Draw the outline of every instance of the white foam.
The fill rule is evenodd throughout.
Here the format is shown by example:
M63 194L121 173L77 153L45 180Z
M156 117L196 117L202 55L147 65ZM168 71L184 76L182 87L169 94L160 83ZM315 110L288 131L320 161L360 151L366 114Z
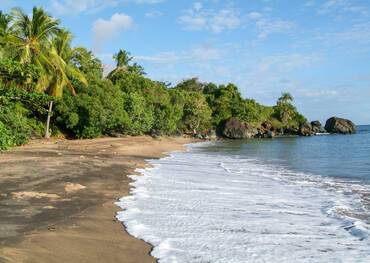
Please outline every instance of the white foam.
M116 217L124 223L129 233L152 244L154 248L151 254L163 262L213 262L217 263L254 262L370 262L370 242L368 237L369 225L349 215L361 208L360 201L354 198L341 183L301 173L295 173L281 167L266 165L256 160L203 153L192 146L190 152L172 154L170 158L152 161L153 168L139 170L144 176L132 176L133 182L132 196L122 198L117 204L123 209Z

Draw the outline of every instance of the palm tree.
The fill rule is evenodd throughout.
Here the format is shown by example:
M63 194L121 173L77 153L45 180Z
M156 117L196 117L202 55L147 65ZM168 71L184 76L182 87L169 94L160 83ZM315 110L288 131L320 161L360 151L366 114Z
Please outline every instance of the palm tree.
M282 96L278 99L278 104L285 104L293 102L293 100L294 100L292 95L288 92L284 92L280 95Z
M140 75L144 75L146 74L143 67L137 63L136 62L131 66L129 66L129 70L131 73Z
M121 49L118 53L113 56L114 60L116 60L117 64L116 65L117 68L121 68L128 67L129 63L131 62L133 58L130 53L126 51Z
M7 53L6 47L8 40L11 35L10 25L11 17L11 16L2 13L4 12L0 11L0 59L2 59L5 57L6 51Z
M64 88L68 88L73 95L77 95L75 89L70 80L72 78L77 80L86 85L88 84L86 79L83 73L78 70L72 63L73 54L73 50L71 47L71 43L72 37L71 33L63 29L56 34L52 41L50 52L50 56L53 60L54 71L48 89L48 93L53 96L58 97L62 97Z
M122 73L124 73L128 72L130 68L129 64L132 60L133 58L130 53L124 50L120 49L118 53L113 56L113 58L116 62L116 67L113 71L108 74L107 78L113 81L114 81L115 77L116 76Z
M32 13L32 17L30 17L18 8L13 9L11 13L14 19L13 28L16 38L12 40L11 44L18 49L16 57L19 60L24 63L32 63L41 67L44 67L50 63L47 56L52 38L60 31L59 27L59 21L51 17L41 8L34 7Z
M74 78L87 85L86 79L82 73L70 63L72 56L70 44L72 37L70 33L59 28L59 21L51 17L41 8L34 7L32 13L31 17L26 14L20 9L13 9L11 13L13 18L12 31L13 37L8 42L11 47L16 50L13 58L25 64L34 64L40 71L40 75L36 86L36 90L46 92L52 96L57 97L62 97L64 88L68 88L75 96L75 90L70 79ZM53 102L52 100L49 105L46 133L45 137L49 137L49 125Z
M278 108L279 106L279 114L280 119L285 126L287 126L289 121L291 117L292 112L294 109L293 105L291 104L293 101L294 100L292 95L288 92L283 92L281 96L278 100L277 103Z

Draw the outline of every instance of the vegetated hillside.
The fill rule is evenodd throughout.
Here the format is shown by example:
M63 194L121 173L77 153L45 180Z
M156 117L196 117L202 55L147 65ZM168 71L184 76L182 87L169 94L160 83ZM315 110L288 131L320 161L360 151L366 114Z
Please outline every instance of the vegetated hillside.
M50 102L53 102L50 125L51 135L65 135L71 138L93 138L105 135L139 135L144 134L171 135L184 133L206 135L217 129L221 133L226 122L232 118L248 124L249 128L292 132L296 133L306 120L292 104L293 99L289 93L283 93L276 106L270 107L262 105L251 99L243 99L235 84L219 85L212 83L202 83L196 78L185 80L175 86L149 79L141 66L132 62L131 54L121 49L114 57L117 63L116 68L104 78L102 62L90 51L83 47L71 47L72 36L68 30L60 26L60 22L49 15L41 8L35 7L29 16L19 9L14 9L8 14L0 12L0 150L26 143L28 139L44 136Z

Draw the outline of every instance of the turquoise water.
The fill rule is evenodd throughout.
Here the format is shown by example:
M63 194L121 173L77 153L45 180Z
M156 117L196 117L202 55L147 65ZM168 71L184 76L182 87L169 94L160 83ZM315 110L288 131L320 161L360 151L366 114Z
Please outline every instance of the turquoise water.
M310 137L280 138L269 140L229 141L204 143L189 145L187 152L179 152L158 160L151 160L152 168L137 170L143 176L132 176L133 182L130 196L122 198L117 204L123 209L117 216L123 223L129 233L153 245L152 255L161 263L200 263L204 262L221 263L270 262L370 262L370 126L361 126L357 135L334 135Z

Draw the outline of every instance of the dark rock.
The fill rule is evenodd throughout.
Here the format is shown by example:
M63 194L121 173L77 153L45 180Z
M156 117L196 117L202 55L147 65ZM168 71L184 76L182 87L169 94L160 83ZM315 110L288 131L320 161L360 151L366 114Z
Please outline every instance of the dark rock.
M227 121L225 125L222 133L226 138L233 139L244 139L251 138L255 137L258 133L258 130L245 122L241 121L236 118L232 118Z
M328 119L326 123L325 128L329 133L350 134L356 133L356 128L355 124L351 121L346 119L335 117L331 117L333 118Z
M274 131L270 130L268 131L267 132L265 137L270 138L274 138L276 136Z
M311 136L313 135L313 131L312 126L310 123L306 123L302 125L301 124L299 131L299 135L304 136Z
M312 128L312 132L315 134L322 133L326 133L326 130L323 128L321 123L319 122L321 121L312 121L311 124Z
M150 136L154 138L158 138L162 136L162 135L161 131L153 129L150 131Z
M276 136L276 131L272 124L269 122L265 122L261 124L260 128L258 128L258 132L255 136L255 137L260 138L272 138Z
M285 135L301 135L300 129L292 127L288 128L284 128L282 133L280 134Z

